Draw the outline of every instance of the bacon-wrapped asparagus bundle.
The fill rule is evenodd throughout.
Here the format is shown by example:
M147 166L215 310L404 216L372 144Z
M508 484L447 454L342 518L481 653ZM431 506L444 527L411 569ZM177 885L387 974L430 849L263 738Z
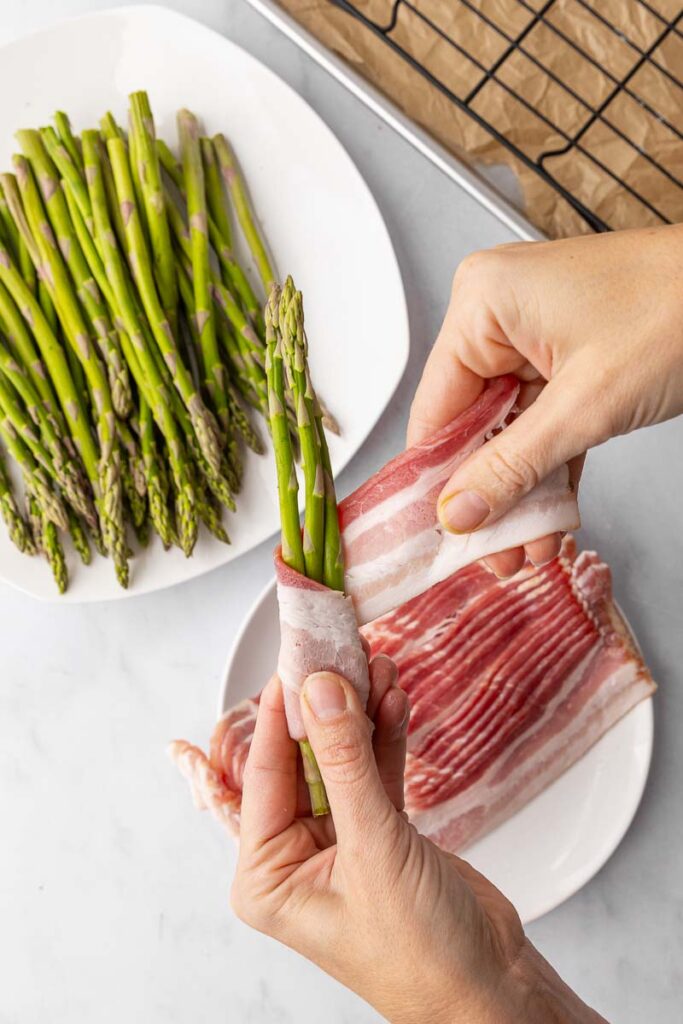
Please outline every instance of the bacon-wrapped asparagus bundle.
M290 735L299 742L314 817L330 812L325 790L312 749L305 734L299 702L304 679L315 671L330 670L342 673L352 682L365 702L369 689L368 668L357 627L353 603L343 594L344 576L336 497L322 419L308 369L302 298L289 276L282 289L273 285L266 308L266 367L271 431L276 460L282 535L281 546L275 557L280 614L281 644L278 671L282 681ZM287 398L293 399L304 480L305 504L303 532L300 527L296 465L287 415Z

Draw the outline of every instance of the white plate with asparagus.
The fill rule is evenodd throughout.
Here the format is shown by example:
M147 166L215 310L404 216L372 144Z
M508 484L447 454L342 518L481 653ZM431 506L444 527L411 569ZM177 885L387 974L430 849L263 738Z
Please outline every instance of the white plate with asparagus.
M366 438L399 382L408 354L408 324L400 273L381 215L353 163L328 128L294 92L244 51L194 22L159 8L139 7L79 18L3 48L0 75L5 100L0 119L0 334L0 510L8 528L0 531L0 577L37 597L79 601L110 599L170 586L225 563L276 532L280 520L267 423L262 306L270 283L293 272L305 295L311 369L316 386L340 432L329 436L333 471L338 473Z

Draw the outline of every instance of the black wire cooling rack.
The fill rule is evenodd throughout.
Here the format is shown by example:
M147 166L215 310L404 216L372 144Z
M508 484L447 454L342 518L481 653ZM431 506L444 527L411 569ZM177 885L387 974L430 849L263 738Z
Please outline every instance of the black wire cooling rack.
M597 232L611 229L596 211L596 197L618 186L623 200L632 205L632 222L667 223L683 218L683 182L678 174L683 132L683 34L680 27L683 8L672 0L491 0L329 0L365 26L563 198ZM523 137L509 121L517 103L535 128ZM495 99L490 90L504 90L505 124L495 124Z

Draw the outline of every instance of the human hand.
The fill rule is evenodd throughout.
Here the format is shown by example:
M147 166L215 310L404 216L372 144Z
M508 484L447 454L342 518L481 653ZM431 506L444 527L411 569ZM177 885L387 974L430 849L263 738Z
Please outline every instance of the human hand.
M572 484L578 486L585 450L615 436L683 413L683 292L680 281L683 258L683 226L674 226L575 238L554 242L510 244L470 256L457 268L447 315L428 360L412 406L407 441L412 446L457 415L477 398L487 379L505 373L515 373L522 382L519 404L524 411L509 427L461 464L444 488L439 501L439 517L445 528L467 533L498 518L553 469L568 462ZM521 569L526 556L541 565L559 553L560 537L555 535L486 559L497 575L508 576Z
M239 861L232 893L233 906L242 920L297 950L367 1000L393 1024L537 1024L601 1021L570 991L528 943L515 910L497 889L464 861L442 851L415 831L403 815L403 777L408 719L408 697L398 688L395 665L382 655L371 663L370 723L352 687L339 676L321 672L307 679L301 701L304 720L326 787L333 816L322 819L304 818L307 794L297 767L297 744L288 737L280 682L275 676L264 689L244 778Z

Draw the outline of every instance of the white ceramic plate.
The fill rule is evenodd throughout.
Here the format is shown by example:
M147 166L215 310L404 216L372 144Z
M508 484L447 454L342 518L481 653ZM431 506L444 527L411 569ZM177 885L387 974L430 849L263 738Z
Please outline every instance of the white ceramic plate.
M334 470L339 473L365 440L393 393L403 373L408 355L408 319L400 274L388 233L372 196L357 169L330 129L294 91L241 48L191 20L160 7L133 7L74 19L0 49L0 168L9 168L15 129L47 123L56 109L68 110L77 129L94 125L108 108L124 121L129 91L143 87L149 91L160 135L175 144L175 110L186 105L200 115L208 132L225 131L234 141L280 273L292 273L305 295L312 370L319 391L339 421L342 434L330 442ZM249 455L237 513L226 518L233 545L225 547L204 534L189 561L177 550L165 554L157 541L133 560L130 594L140 594L184 581L226 563L275 533L279 524L273 459ZM45 560L19 555L0 528L0 578L39 598L54 599L57 595ZM123 597L109 562L99 558L85 569L70 552L71 585L63 600L90 601Z
M547 789L515 815L466 851L466 859L496 884L514 904L525 924L552 910L586 884L607 861L627 831L641 799L650 764L653 736L652 699L646 700L633 709L582 758ZM274 582L268 585L254 604L235 643L225 670L218 711L219 715L239 701L258 692L274 670L279 646L279 629Z

